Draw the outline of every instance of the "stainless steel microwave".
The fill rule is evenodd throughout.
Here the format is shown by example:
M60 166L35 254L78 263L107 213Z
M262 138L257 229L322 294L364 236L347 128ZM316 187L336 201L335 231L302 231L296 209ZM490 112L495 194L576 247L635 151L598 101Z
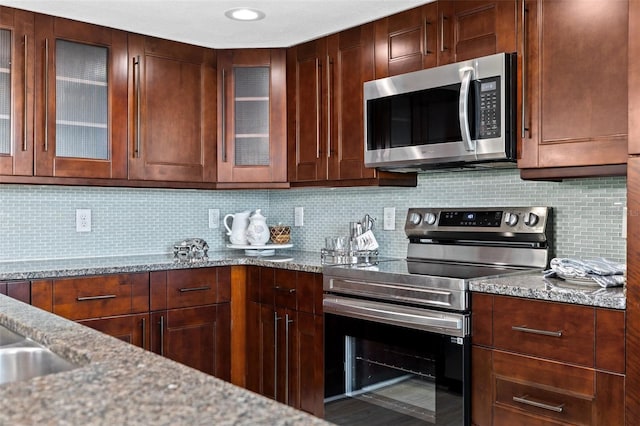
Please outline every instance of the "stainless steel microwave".
M372 81L364 83L365 166L398 171L419 171L437 168L491 166L514 167L516 159L516 54L503 53Z

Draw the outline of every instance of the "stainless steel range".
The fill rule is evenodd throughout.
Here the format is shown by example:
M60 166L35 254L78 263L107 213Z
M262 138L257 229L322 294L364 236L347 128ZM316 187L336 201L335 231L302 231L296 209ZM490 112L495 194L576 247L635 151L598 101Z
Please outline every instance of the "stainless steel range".
M545 268L552 254L551 239L551 209L547 207L509 207L505 208L412 208L408 210L405 229L408 240L407 259L380 261L374 265L329 266L324 268L325 356L325 419L343 425L407 424L470 425L470 312L469 281L478 278L522 273Z

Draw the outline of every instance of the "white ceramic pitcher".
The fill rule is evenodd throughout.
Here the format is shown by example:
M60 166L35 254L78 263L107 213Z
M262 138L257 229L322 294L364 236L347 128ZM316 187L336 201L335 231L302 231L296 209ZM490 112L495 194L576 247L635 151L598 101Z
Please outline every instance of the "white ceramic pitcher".
M266 219L261 213L261 209L257 209L254 214L250 218L250 222L246 234L249 244L254 245L264 245L269 241L270 237L270 232L268 227L266 223Z
M228 214L224 217L223 222L227 232L229 239L232 244L245 245L248 243L246 234L247 228L249 224L249 219L250 211L244 211L238 213L232 214ZM229 217L232 219L232 224L230 228L228 221Z

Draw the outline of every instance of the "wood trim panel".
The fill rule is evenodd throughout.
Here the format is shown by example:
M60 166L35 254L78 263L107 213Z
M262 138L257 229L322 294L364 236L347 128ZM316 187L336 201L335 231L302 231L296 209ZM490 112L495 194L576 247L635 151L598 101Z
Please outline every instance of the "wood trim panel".
M624 374L625 370L625 311L602 309L596 309L596 323L595 336L596 340L595 367L598 369Z
M32 281L31 287L32 295L31 302L32 306L34 306L49 312L53 312L53 280L39 280L37 281Z
M242 387L246 387L247 381L247 323L247 266L233 266L231 269L231 281L233 284L231 287L231 383Z
M480 345L492 347L493 343L493 296L485 294L472 293L472 318L471 322L472 326L472 341L473 345Z
M628 162L627 193L628 220L627 225L627 250L626 323L626 392L625 396L626 406L626 421L630 424L640 424L640 327L637 326L640 322L640 157L631 157Z

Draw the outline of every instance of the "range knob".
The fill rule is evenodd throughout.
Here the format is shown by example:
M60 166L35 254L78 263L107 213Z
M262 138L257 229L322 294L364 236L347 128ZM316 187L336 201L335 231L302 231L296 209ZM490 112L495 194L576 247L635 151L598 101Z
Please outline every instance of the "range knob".
M431 212L427 212L424 216L424 222L428 224L429 225L434 225L436 221L436 216L435 214Z
M526 226L532 227L536 225L539 221L539 216L533 213L527 213L524 218L524 222Z
M408 221L408 222L414 225L417 225L421 223L422 217L420 213L413 212L409 214Z
M516 225L517 224L519 219L517 214L509 212L508 211L505 215L505 217L504 221L507 225L512 227Z

